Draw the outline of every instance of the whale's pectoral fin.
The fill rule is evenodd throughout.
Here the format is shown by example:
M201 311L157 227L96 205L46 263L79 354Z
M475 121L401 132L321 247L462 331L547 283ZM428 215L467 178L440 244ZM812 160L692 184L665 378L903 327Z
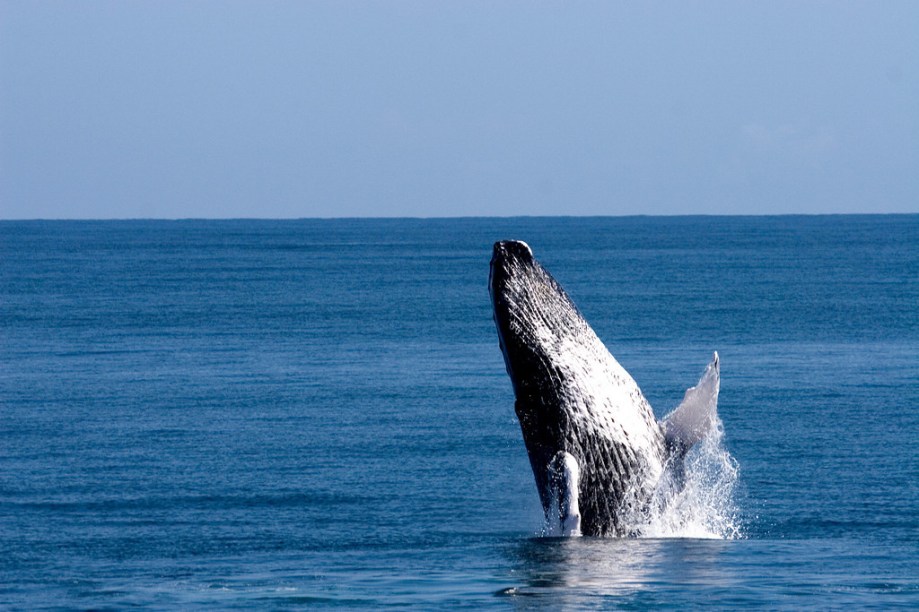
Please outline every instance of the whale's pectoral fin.
M712 361L707 367L697 385L687 390L680 405L661 422L667 444L677 456L682 456L696 443L707 435L715 423L717 416L717 403L720 385L719 355L715 352Z
M579 465L575 457L566 451L559 451L548 465L548 478L550 485L552 501L547 512L547 531L549 535L558 536L580 536L581 517L579 509L579 492L580 472Z

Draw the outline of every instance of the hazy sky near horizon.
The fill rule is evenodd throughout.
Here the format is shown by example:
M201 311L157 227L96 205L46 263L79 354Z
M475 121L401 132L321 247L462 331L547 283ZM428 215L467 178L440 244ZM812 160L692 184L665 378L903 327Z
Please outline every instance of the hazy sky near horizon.
M919 211L919 2L552 2L438 1L348 2L125 1L61 2L0 0L0 218L111 218L832 213Z

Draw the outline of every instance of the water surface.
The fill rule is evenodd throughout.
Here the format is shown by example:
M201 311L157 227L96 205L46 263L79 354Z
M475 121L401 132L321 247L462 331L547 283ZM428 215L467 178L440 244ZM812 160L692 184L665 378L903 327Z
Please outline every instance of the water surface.
M497 608L520 607L918 607L919 595L919 215L897 216L238 221L2 222L0 231L0 607L27 608L390 606ZM716 350L721 354L723 443L740 466L735 502L743 535L737 539L568 540L537 538L542 517L491 318L487 282L491 243L502 238L524 239L567 290L613 353L636 379L660 417L674 407Z

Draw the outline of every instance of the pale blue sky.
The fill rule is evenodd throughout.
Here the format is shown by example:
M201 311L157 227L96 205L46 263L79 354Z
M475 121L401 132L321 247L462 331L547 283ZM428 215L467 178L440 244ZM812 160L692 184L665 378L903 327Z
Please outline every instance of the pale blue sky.
M919 212L919 2L416 2L0 1L0 218L261 217Z

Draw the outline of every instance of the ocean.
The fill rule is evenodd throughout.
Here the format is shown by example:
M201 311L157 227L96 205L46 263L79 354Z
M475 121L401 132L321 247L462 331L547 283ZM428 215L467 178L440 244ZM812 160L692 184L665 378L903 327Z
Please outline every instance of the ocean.
M0 222L0 608L19 609L461 608L608 609L682 608L918 608L919 599L919 215L861 216L109 221ZM717 350L721 356L720 437L717 444L734 473L706 502L722 521L713 528L631 539L541 538L542 515L493 323L487 285L492 242L502 239L526 240L662 416L675 407Z

